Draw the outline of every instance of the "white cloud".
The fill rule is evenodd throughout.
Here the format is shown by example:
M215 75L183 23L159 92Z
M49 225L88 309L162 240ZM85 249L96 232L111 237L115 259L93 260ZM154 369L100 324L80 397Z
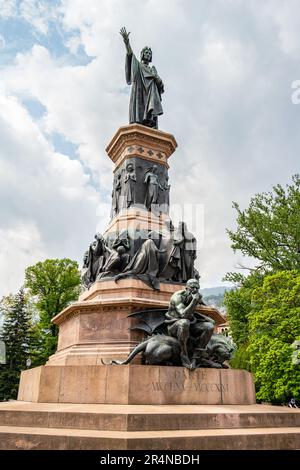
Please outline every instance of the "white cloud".
M46 0L0 0L0 18L7 19L17 18L25 21L31 25L34 30L41 34L47 34L48 30L49 22L58 19L60 13L60 9L58 5L52 4Z
M46 34L48 30L48 20L47 15L49 11L49 7L44 3L39 2L41 1L35 0L23 0L20 4L20 13L21 17L29 23L39 32L43 34Z
M291 57L299 60L300 48L300 42L299 31L300 27L299 4L299 0L289 0L289 2L283 2L280 0L273 0L273 2L269 2L262 6L261 14L267 20L271 18L274 22L277 29L281 48L284 53L291 56Z
M7 276L9 283L1 283L1 294L10 289L14 278L15 286L20 280L25 264L38 261L42 257L60 257L67 256L79 259L89 239L91 230L95 227L98 196L94 188L90 185L89 176L85 173L79 161L71 160L65 155L56 153L41 133L38 127L15 97L10 96L2 89L0 95L0 138L1 142L0 161L0 185L1 215L0 226L2 243L1 248L1 276Z
M16 64L4 72L6 82L10 90L14 93L30 95L39 100L47 109L47 113L40 124L46 133L59 132L72 142L79 145L79 155L83 162L89 166L104 189L108 189L111 182L111 163L104 155L104 149L106 145L109 133L108 129L112 126L111 119L116 116L120 101L123 97L116 99L116 110L110 110L112 94L105 84L101 71L101 63L95 61L86 67L65 65L58 60L53 59L45 47L37 45L30 52L17 55ZM108 118L104 119L106 113Z
M0 276L1 294L15 293L16 289L24 283L24 270L30 265L46 257L46 251L43 246L38 228L34 223L18 222L13 228L5 229L0 229L0 267L1 265Z
M105 147L118 128L127 123L128 97L124 74L124 46L118 31L124 24L131 32L131 41L136 55L146 43L152 46L154 63L165 82L166 90L163 100L165 114L160 119L160 128L175 135L180 146L170 161L171 202L178 203L184 202L204 205L204 221L203 245L199 253L198 264L204 286L217 285L227 270L232 270L241 258L232 254L225 228L234 226L234 214L230 202L237 199L244 207L254 193L268 190L278 182L285 184L298 169L300 107L291 104L291 82L299 77L299 20L295 14L296 0L290 8L281 1L253 2L210 0L183 2L179 0L127 0L65 0L59 5L50 7L49 2L22 0L18 13L36 30L46 36L54 19L65 45L73 55L83 48L92 59L87 65L74 65L66 55L51 55L51 43L46 47L37 42L33 47L17 56L14 64L2 68L1 80L7 94L2 93L0 129L3 177L0 190L4 204L1 230L17 230L20 219L25 227L36 227L40 236L41 253L51 256L81 257L97 222L102 227L107 216L98 206L99 222L96 206L109 200L113 168L105 152ZM78 161L55 152L51 144L52 132L57 132L78 146ZM24 98L35 98L46 107L46 114L34 122L19 102ZM98 193L91 187L87 169L101 189ZM7 16L14 14L11 0L1 12Z
M17 9L17 4L16 0L0 0L0 18L7 18L15 16Z

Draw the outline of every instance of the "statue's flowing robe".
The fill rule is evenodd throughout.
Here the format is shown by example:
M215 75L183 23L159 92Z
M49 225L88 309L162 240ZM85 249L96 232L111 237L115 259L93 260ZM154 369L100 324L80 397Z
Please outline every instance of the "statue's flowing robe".
M157 276L159 269L159 251L155 244L153 240L147 239L141 246L130 262L124 270L125 271L116 277L119 279L132 276L141 279L155 289L159 289L159 282Z
M135 175L128 173L125 178L124 183L125 188L124 192L124 196L125 208L129 208L131 206L130 205L134 203L135 195L135 187L136 179Z
M82 281L85 286L88 287L97 279L98 273L102 271L107 257L108 253L105 247L103 240L95 240L90 246L87 255L87 259L86 259L84 268L82 272Z
M147 209L150 210L152 204L158 204L158 197L159 193L158 191L159 187L158 176L156 176L156 182L152 182L150 173L147 173L145 177L144 181L147 185L147 188L145 198L145 203L144 203Z
M113 216L118 213L119 209L119 203L121 188L122 187L121 184L120 180L116 180L114 184L114 186L112 194L112 216Z
M147 66L141 62L139 62L133 53L131 54L126 54L125 72L126 76L126 81L128 85L132 85L129 108L129 123L142 123L153 119L153 118L163 114L163 111L161 103L161 95L164 91L162 82L160 80L158 85L155 80L156 70L154 66Z
M103 272L99 272L97 279L101 279L105 277L114 276L123 271L123 270L127 265L129 262L130 258L129 254L124 254L120 256L118 252L116 250L112 250L103 267Z
M194 274L194 261L196 257L196 240L194 236L189 232L185 229L179 228L174 235L174 243L173 248L170 255L170 261L173 267L176 267L179 275L180 281L185 282L189 279L193 278Z

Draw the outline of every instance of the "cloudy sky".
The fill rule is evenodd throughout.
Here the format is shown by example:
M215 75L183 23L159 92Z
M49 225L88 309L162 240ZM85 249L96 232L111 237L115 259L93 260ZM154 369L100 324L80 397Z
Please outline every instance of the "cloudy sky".
M124 46L118 31L124 24L131 33L131 44L137 55L144 45L151 45L153 52L153 62L166 85L163 99L164 115L159 122L160 129L174 134L180 146L170 160L171 203L197 207L199 223L195 229L199 239L198 267L202 276L202 287L220 286L222 277L242 260L241 255L233 255L225 229L234 227L235 215L230 203L235 199L245 208L254 193L268 190L276 183L286 184L299 169L300 153L300 105L292 103L292 83L300 78L300 29L299 0L122 0L0 0L0 295L16 291L23 282L24 268L44 258L69 257L80 261L96 230L102 230L108 221L107 206L111 199L112 165L105 153L105 147L120 126L127 124L129 92L124 75Z

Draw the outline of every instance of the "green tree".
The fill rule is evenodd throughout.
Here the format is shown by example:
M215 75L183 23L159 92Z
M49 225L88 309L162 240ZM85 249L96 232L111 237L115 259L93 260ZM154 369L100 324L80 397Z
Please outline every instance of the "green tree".
M300 269L300 175L295 175L292 179L292 184L288 185L284 188L279 184L273 187L273 192L264 193L255 195L251 200L249 207L244 211L240 209L238 203L234 202L233 206L237 212L237 231L226 230L232 242L232 247L234 251L239 250L245 255L254 258L259 261L259 267L266 272L284 270Z
M4 400L17 397L20 371L26 368L27 362L30 356L32 337L32 330L31 313L28 307L28 299L22 287L16 296L11 296L3 298L0 305L1 312L4 316L4 322L1 331L0 339L5 342L6 352L6 364L1 365L0 370L0 399Z
M294 366L291 360L292 348L291 346L296 337L300 335L300 274L298 270L292 270L269 275L264 278L262 286L255 289L252 294L252 304L249 316L249 335L248 348L251 370L254 372L257 390L257 399L265 401L279 403L287 401L292 397L300 400L300 371L299 367Z
M50 355L55 353L57 342L57 338L58 330L57 326L51 323L51 319L72 302L77 300L80 290L80 275L77 262L66 258L62 259L48 259L27 268L25 272L25 285L28 289L30 294L36 298L36 305L39 315L39 320L35 326L35 331L37 340L36 355L34 365L44 364Z
M226 281L234 282L236 288L225 292L224 303L226 308L228 321L230 325L230 329L233 340L237 347L233 357L230 363L233 368L245 369L250 370L250 360L248 350L247 351L249 336L249 315L251 311L252 294L255 288L263 283L263 276L258 272L254 271L247 277L237 273L229 273L225 278Z
M235 283L236 288L225 292L224 301L227 313L227 318L230 324L230 327L233 339L235 343L238 347L247 344L249 332L248 329L248 316L251 310L251 302L253 290L263 282L263 276L258 272L254 271L247 277L237 273L230 273L223 279Z

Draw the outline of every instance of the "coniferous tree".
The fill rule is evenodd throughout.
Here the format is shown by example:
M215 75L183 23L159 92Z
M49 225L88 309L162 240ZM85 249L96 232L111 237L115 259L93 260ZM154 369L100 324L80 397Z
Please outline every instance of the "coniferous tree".
M1 332L0 339L5 343L6 355L6 364L1 365L0 372L0 400L4 400L17 397L19 379L21 370L25 369L28 363L27 362L30 356L30 352L32 339L32 334L31 315L29 310L25 292L23 288L14 296L10 296L2 300L1 305L1 309L4 316L4 320Z

